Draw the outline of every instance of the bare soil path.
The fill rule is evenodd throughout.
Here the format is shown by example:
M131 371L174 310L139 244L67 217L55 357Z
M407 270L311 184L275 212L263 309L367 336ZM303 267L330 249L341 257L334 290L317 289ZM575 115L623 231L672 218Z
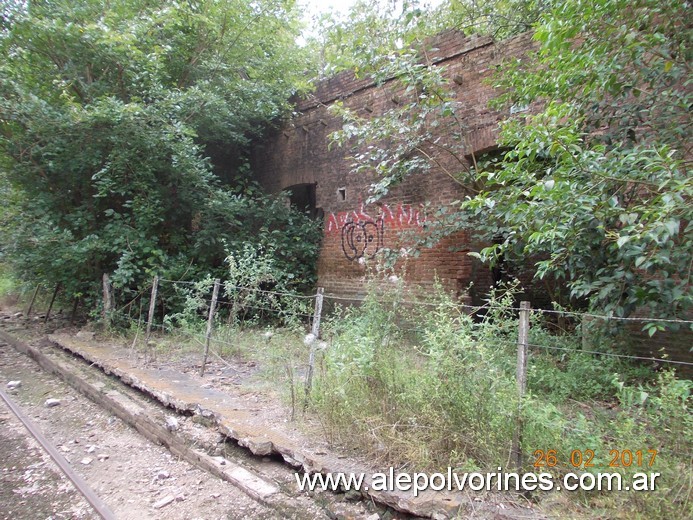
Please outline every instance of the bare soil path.
M177 459L164 448L153 444L113 415L109 414L56 378L45 373L30 360L5 344L0 344L0 380L5 385L8 381L21 380L21 387L11 391L11 397L40 428L91 487L111 508L119 519L209 519L284 518L282 514L259 504L233 486ZM96 515L8 409L3 408L0 417L0 450L2 454L2 488L0 492L0 518L92 518ZM49 408L45 406L46 399L60 399L60 405Z

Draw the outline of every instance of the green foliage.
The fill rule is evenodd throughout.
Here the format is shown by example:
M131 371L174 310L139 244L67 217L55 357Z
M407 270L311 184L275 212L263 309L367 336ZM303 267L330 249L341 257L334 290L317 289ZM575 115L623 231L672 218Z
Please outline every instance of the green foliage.
M501 93L495 107L530 107L533 115L522 114L503 123L500 144L502 157L472 158L472 169L465 160L467 128L442 67L427 64L425 50L399 52L383 67L382 77L394 78L395 90L405 91L404 102L375 117L364 117L337 106L336 110L345 120L344 128L333 136L338 143L354 147L355 157L354 171L374 171L380 176L372 186L372 201L387 194L393 185L410 176L436 170L452 177L463 187L468 198L438 212L432 222L425 246L448 234L467 228L492 245L476 256L491 264L500 260L512 266L533 261L536 278L567 287L573 306L587 303L596 310L624 317L645 306L654 317L685 317L693 302L690 267L693 262L693 185L689 171L690 95L689 82L690 32L679 26L687 14L687 3L678 0L626 2L619 0L589 0L535 5L542 15L534 33L540 49L523 59L504 63L495 83ZM651 335L666 326L655 322L646 326Z
M474 34L485 34L490 35L499 40L531 30L539 20L542 14L550 8L556 2L552 0L447 0L437 9L441 16L438 28L443 29L453 27L469 35Z
M621 407L615 417L611 420L609 433L611 444L625 442L632 446L642 446L658 450L657 458L651 471L662 472L656 494L628 493L627 500L639 511L643 518L685 518L693 515L693 505L688 497L691 487L690 460L693 443L693 414L690 407L693 382L677 378L672 370L658 374L656 382L647 384L627 385L616 378L615 383L616 391ZM621 467L620 471L628 475L637 469Z
M315 33L308 39L307 46L318 66L318 72L321 77L327 77L342 71L352 71L358 76L376 74L402 53L413 47L421 47L427 38L449 29L457 29L468 35L490 35L500 40L529 30L553 2L549 0L447 0L434 7L424 0L406 0L400 3L389 0L358 0L351 7L348 14L341 17L332 13L325 14L316 21Z
M461 470L496 471L498 467L509 470L510 450L519 407L515 377L518 321L513 312L514 293L510 291L495 291L486 305L487 316L479 323L461 312L456 303L443 293L432 294L424 301L411 306L412 295L404 296L402 287L375 282L363 305L340 310L326 323L325 334L329 344L320 361L313 402L327 432L335 440L364 450L372 458L390 466L405 462L414 470L444 471L448 465ZM588 504L596 511L622 512L624 516L646 518L681 518L689 516L692 507L686 496L690 492L692 432L691 381L677 378L672 371L655 374L621 360L580 352L580 333L568 332L556 337L536 318L530 326L530 342L567 349L561 350L531 348L528 363L528 392L522 402L522 438L526 471L537 471L535 450L557 450L557 465L548 469L557 479L568 472L618 472L627 483L637 471L661 472L656 493L618 492L584 492L571 494L571 499ZM607 467L613 458L613 450L645 453L644 463ZM569 460L573 450L594 451L593 467L574 468ZM648 449L658 450L656 462L650 469Z
M227 258L228 272L224 286L226 298L231 302L229 322L236 326L241 322L247 324L261 317L265 313L264 319L268 322L274 322L298 330L306 323L305 317L311 313L313 300L295 292L298 283L305 284L304 280L297 279L296 272L280 268L277 260L278 256L271 245L267 250L257 249L246 243L240 253L231 253Z
M263 196L253 183L245 183L242 190L238 189L234 192L227 191L219 194L202 207L198 218L201 226L195 237L196 261L208 265L232 255L246 255L249 249L253 248L259 251L271 252L274 283L281 281L284 290L301 291L312 289L315 282L315 261L318 255L322 231L321 222L312 219L288 206L282 194L272 197ZM221 278L226 279L229 272L220 272ZM242 277L247 275L235 274Z
M0 264L0 299L10 296L17 290L17 283L12 276L2 264Z
M546 349L536 349L532 354L532 362L529 368L529 387L532 392L543 395L548 399L558 403L571 399L588 402L601 399L612 394L614 382L614 374L619 374L625 383L653 380L655 375L649 367L634 366L625 359L608 355L618 353L616 339L605 331L590 331L578 321L572 324L569 331L558 334L547 327L543 315L537 315L532 321L529 334L529 344L550 347ZM582 350L602 352L606 354L597 358L590 353Z
M687 2L625 2L614 0L589 1L562 3L545 16L535 35L541 47L532 60L510 64L497 84L508 92L499 98L500 103L525 105L540 101L542 108L527 121L509 121L504 125L501 144L510 148L499 171L480 172L488 188L462 208L488 218L489 212L505 227L504 242L481 253L487 260L499 255L545 258L537 264L537 276L565 279L574 298L588 298L593 306L624 317L638 307L648 306L654 315L683 316L693 303L690 280L693 231L691 227L693 184L689 173L688 150L690 91L685 87L690 49L690 34L677 25L687 11Z
M344 120L343 128L331 135L332 141L341 146L350 146L354 152L353 173L375 172L379 179L370 186L369 203L386 196L391 188L409 176L426 173L436 168L448 175L467 191L476 192L479 188L464 158L465 139L468 129L463 117L459 115L463 105L456 100L445 74L445 67L429 63L420 50L406 49L394 56L374 74L375 79L383 84L389 79L396 78L396 92L399 102L382 114L372 117L365 117L357 111L347 109L340 103L333 104L330 109ZM451 159L456 168L446 167Z
M165 315L163 319L163 323L169 330L180 329L188 333L199 334L204 334L206 313L208 314L210 294L215 281L209 276L200 280L190 284L174 285L174 290L178 298L182 300L182 304L174 305L175 311Z
M391 0L357 0L350 8L349 13L343 17L330 13L322 15L316 22L315 34L308 39L307 45L318 64L318 74L322 77L328 77L342 71L352 71L358 76L370 74L377 71L405 46L435 32L431 27L430 15L423 2L416 0L405 0L400 7L395 6Z
M116 287L127 291L140 285L155 272L200 277L224 264L223 239L233 236L235 249L243 240L266 242L272 234L286 236L282 243L305 244L277 250L284 267L313 250L314 228L291 210L277 211L280 202L263 196L246 182L235 181L230 188L221 182L247 176L245 151L250 140L288 111L288 98L306 85L301 75L305 61L294 40L298 30L297 14L291 1L202 0L180 3L153 1L106 4L94 1L64 2L55 0L16 6L0 37L0 150L1 188L16 194L10 209L0 215L8 230L1 247L22 278L63 286L65 295L96 297L102 272L109 272ZM311 281L309 269L296 272ZM266 224L255 222L269 215Z
M468 316L460 315L450 300L443 297L439 304L416 316L403 307L401 289L387 290L379 286L371 292L360 308L352 307L337 314L326 326L331 339L317 383L315 397L319 412L339 440L358 444L374 456L391 462L406 460L418 467L438 468L447 466L473 468L489 463L505 465L507 441L512 437L513 414L516 409L516 391L512 379L501 376L503 369L497 364L498 350L472 341L474 327ZM415 323L420 324L415 333L420 342L411 345L407 331Z
M307 287L305 280L297 280L295 269L285 269L278 254L269 246L261 246L245 241L238 252L227 249L224 271L220 274L222 286L218 296L218 304L215 318L219 325L225 325L226 334L232 334L234 330L239 333L241 328L256 327L262 322L266 325L282 326L298 332L305 327L306 318L312 314L313 298L297 292L297 288ZM214 282L212 276L208 275L194 282L171 283L173 292L159 291L165 307L170 310L163 318L164 325L170 330L178 328L190 333L200 334L206 325Z

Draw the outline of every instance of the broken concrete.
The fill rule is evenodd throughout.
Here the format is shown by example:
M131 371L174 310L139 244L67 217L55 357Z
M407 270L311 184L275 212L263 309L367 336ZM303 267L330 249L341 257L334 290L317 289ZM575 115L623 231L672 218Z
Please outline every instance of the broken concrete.
M88 362L100 368L107 374L115 375L127 384L152 396L166 406L183 413L192 414L217 427L220 433L236 441L256 455L278 454L289 464L309 473L365 473L363 493L377 502L406 513L428 518L436 516L450 518L466 508L467 499L463 494L444 491L424 491L415 496L413 492L376 491L371 489L372 476L377 470L356 465L334 453L312 453L281 432L279 424L258 424L233 396L212 388L202 388L204 380L192 375L172 370L135 367L128 361L127 352L114 345L106 346L84 341L65 334L52 334L48 339L57 346L83 358ZM273 487L261 485L257 488L253 479L247 479L238 468L232 469L213 461L216 468L224 473L224 478L234 481L238 479L259 498L264 498Z

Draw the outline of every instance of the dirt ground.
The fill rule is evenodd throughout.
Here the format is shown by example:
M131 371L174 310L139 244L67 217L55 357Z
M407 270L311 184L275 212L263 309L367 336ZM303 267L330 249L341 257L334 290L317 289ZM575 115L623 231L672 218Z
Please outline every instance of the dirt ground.
M41 447L30 435L4 402L0 400L0 450L3 455L0 464L0 520L32 518L88 518L90 514L90 507Z
M260 504L235 487L177 458L164 448L151 442L111 413L107 412L59 379L46 373L32 360L0 341L0 384L13 400L59 450L75 470L104 501L119 519L218 519L327 518L339 520L395 520L409 517L360 500L358 496L325 492L299 493L295 483L294 470L274 458L252 456L246 449L220 441L220 434L189 417L179 416L180 429L200 447L218 446L214 453L243 466L279 485L291 502L290 511ZM0 494L0 519L69 518L98 518L92 509L8 409L0 406L0 452L9 454L0 458L1 487ZM265 412L273 409L285 422L290 419L284 407L260 392L241 390L238 383L256 374L257 368L250 362L232 369L211 359L207 377L211 387L229 390L233 388L250 407ZM0 329L38 346L47 333L70 328L67 320L59 316L44 324L39 315L29 320L0 308ZM156 364L186 370L194 370L194 359L183 356L187 359L162 359ZM60 405L53 407L45 407L47 399L60 399ZM7 382L21 380L20 388L8 389ZM138 391L123 387L119 391L132 394Z
M281 514L257 503L233 486L173 457L165 448L152 444L117 418L109 414L62 382L46 374L32 362L5 344L0 344L0 380L4 387L9 381L22 380L22 386L10 392L10 396L39 427L90 486L108 505L120 519L209 519L284 518ZM95 514L7 408L3 406L0 417L0 442L2 482L0 493L0 518L15 519L60 518L96 518ZM60 405L48 409L44 404L48 398L60 399ZM173 502L158 509L154 506L166 501L173 496Z

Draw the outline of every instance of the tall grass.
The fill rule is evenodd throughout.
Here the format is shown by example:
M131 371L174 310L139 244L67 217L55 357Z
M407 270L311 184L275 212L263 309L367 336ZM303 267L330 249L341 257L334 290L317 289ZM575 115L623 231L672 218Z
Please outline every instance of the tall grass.
M314 394L315 407L333 441L354 446L381 463L440 472L449 466L457 469L491 471L509 467L512 438L519 410L515 378L517 320L512 309L512 294L496 294L489 301L485 318L477 323L461 312L454 302L440 292L424 305L407 306L398 287L385 294L380 286L367 297L362 306L339 310L325 325L330 345L322 359ZM692 517L691 491L693 444L693 425L690 407L691 381L679 379L672 372L654 373L616 358L601 358L581 352L581 340L576 333L553 334L535 319L530 335L531 344L560 346L561 351L531 350L528 371L528 392L522 407L525 471L548 471L558 476L571 472L619 472L628 480L637 472L659 472L658 489L653 492L594 492L573 494L573 501L634 518ZM615 451L647 452L650 448L658 451L655 466L649 468L647 456L644 463L609 467ZM556 450L557 460L553 467L534 467L536 450ZM592 467L573 467L569 459L573 450L595 454Z
M361 306L340 308L323 320L322 338L308 413L319 419L330 441L355 448L375 462L415 471L445 471L449 466L458 471L511 469L511 447L520 409L515 380L518 323L511 290L491 295L483 319L473 319L440 290L429 293L424 301L412 305L413 295L400 284L378 284L373 288ZM521 408L524 472L551 472L557 479L568 472L619 472L627 483L636 472L659 472L657 491L546 493L534 499L560 504L558 514L632 518L693 518L691 494L693 487L693 416L691 412L691 380L678 378L674 372L656 372L619 358L596 356L582 351L583 342L578 325L558 335L536 316L531 323L529 342L533 345L551 346L559 350L531 348L528 363L528 389ZM291 407L291 417L300 418L303 411L303 382L306 375L308 352L302 310L293 314L282 329L259 329L256 316L251 324L221 318L216 327L211 349L226 359L244 362L257 361L257 369L245 384L282 395ZM201 353L204 324L197 295L190 293L185 312L164 321L169 329L180 333L166 350L188 343ZM644 453L642 463L609 467L615 452ZM570 456L574 453L591 457L592 466L572 466ZM591 336L602 352L610 350L611 338ZM547 467L536 451L556 453L555 465ZM655 465L649 467L649 450L658 450Z

